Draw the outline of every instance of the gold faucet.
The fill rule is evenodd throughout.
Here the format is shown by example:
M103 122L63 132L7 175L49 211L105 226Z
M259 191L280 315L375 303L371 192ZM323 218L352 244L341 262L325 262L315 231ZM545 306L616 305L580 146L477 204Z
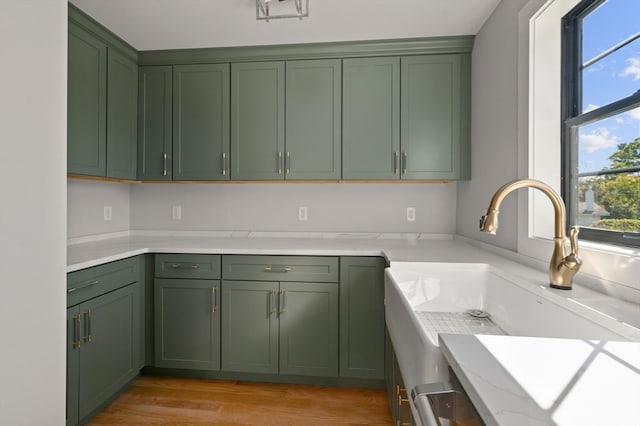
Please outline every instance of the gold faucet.
M554 241L554 247L549 267L549 279L551 288L571 290L572 286L572 281L583 262L578 255L578 247L577 238L579 230L574 225L570 231L570 253L566 255L565 212L564 203L560 196L548 185L538 180L524 179L510 182L499 188L493 196L486 214L480 219L480 230L495 235L498 227L498 221L499 207L503 199L511 192L518 189L527 187L536 188L548 196L554 207L555 230Z

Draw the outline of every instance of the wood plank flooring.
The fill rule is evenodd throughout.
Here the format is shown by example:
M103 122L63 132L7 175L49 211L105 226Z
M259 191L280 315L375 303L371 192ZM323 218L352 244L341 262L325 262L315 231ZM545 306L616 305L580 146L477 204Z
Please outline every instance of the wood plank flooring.
M146 376L140 378L91 421L88 425L129 425L144 424L167 425L185 425L196 424L238 426L258 425L263 426L342 426L393 425L388 405L386 391L377 389L338 388L306 385L279 384Z

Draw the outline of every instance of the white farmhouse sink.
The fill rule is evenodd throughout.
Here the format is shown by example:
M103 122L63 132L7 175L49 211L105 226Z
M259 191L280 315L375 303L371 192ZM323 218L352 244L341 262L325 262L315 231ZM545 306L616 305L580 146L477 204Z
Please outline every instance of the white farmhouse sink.
M606 340L636 340L638 330L621 323L606 315L575 302L566 296L565 290L550 290L548 286L538 285L510 275L488 264L397 262L385 271L385 308L387 324L407 390L419 384L448 381L447 365L439 349L437 332L430 328L433 322L424 319L434 315L424 313L443 312L453 318L468 318L461 314L470 309L477 309L489 312L492 323L484 324L479 320L471 332L459 331L446 331L447 333L484 334L503 334L524 336ZM550 357L563 355L549 353Z

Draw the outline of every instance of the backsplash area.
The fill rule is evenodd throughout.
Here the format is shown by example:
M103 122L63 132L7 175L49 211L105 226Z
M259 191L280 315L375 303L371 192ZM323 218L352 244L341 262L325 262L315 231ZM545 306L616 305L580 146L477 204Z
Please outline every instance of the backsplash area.
M68 180L68 238L130 230L225 231L350 232L455 234L456 200L456 183L436 184L412 183L258 183L193 184L163 183L129 184L75 180ZM112 221L104 221L104 206L112 206ZM415 221L407 221L407 207L415 207ZM307 207L307 221L301 221L298 216L300 207ZM181 219L174 219L175 211L179 205Z

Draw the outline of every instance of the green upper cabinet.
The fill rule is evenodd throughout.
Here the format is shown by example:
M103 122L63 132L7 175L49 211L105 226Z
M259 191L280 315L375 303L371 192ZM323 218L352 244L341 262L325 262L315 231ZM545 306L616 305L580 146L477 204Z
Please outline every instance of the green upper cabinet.
M101 27L96 26L74 8L69 7L70 17L68 31L68 134L67 145L68 173L124 179L136 179L137 125L136 99L137 88L137 54L133 49Z
M396 57L345 59L343 63L343 179L388 180L398 178L399 169L400 131L400 58Z
M231 65L231 178L235 180L280 180L284 178L285 134L285 62L255 62L253 63L235 63Z
M138 178L142 180L171 180L172 140L172 66L149 66L139 68L138 104Z
M306 60L304 61L291 61L286 63L286 128L285 179L312 179L339 180L341 175L341 60Z
M403 57L401 61L401 134L402 162L401 173L402 179L468 179L470 174L469 169L469 63L468 55L454 54L456 55L430 55Z
M109 177L125 179L136 179L137 175L137 96L138 68L135 62L113 49L108 49L107 62L107 128L106 175Z
M106 176L106 145L107 69L107 46L91 34L70 22L68 30L68 128L67 146L68 173L101 176Z
M229 88L229 64L188 65L174 66L173 71L173 180L229 180L229 113L230 109Z

